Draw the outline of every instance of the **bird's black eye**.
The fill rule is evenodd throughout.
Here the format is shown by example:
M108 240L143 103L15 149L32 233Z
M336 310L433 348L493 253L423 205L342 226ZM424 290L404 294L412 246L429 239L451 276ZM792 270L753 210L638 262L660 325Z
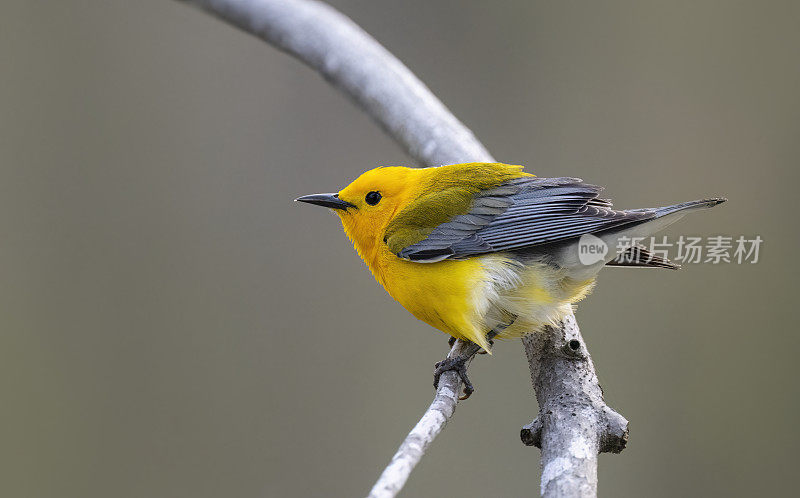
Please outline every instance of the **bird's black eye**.
M380 192L376 191L370 191L370 192L366 194L365 200L367 204L374 206L375 205L380 201L382 196L381 196Z

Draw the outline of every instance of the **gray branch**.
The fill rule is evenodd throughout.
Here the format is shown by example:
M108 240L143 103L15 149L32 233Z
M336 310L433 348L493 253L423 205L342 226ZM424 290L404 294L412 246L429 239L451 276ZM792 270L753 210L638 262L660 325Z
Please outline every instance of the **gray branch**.
M591 358L574 316L570 315L558 328L546 327L541 331L524 337L523 342L528 359L532 382L539 406L539 416L521 429L521 440L527 445L542 448L541 495L547 497L597 496L597 459L600 452L618 453L624 449L628 438L628 421L606 405Z
M461 379L453 372L446 372L441 376L438 389L431 404L415 427L409 433L369 493L368 498L390 498L396 496L401 490L414 468L424 455L428 447L443 429L455 410L461 388ZM472 343L457 340L446 357L450 358L465 355L473 359L477 349Z
M294 56L319 73L334 86L345 93L370 116L416 160L425 166L494 160L472 133L396 58L348 18L327 5L313 0L180 0L200 7L208 12ZM574 317L570 316L559 328L549 328L530 334L523 339L540 412L539 417L521 430L522 442L542 448L542 494L550 497L597 496L597 454L602 451L621 452L627 440L627 421L605 404L592 362ZM434 400L404 441L370 492L371 498L396 496L429 446L455 411L462 382L454 372L446 372L441 378ZM457 341L447 356L474 354L474 345Z
M324 3L308 0L181 0L202 8L210 13L292 55L319 73L331 84L345 93L371 117L419 163L427 165L438 165L472 161L492 161L491 155L474 136L431 92L408 68L350 19Z

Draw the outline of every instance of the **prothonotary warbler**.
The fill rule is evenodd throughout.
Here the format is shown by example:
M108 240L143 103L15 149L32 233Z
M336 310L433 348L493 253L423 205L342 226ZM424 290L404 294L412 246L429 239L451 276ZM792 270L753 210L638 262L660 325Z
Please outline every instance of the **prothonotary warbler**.
M459 339L471 341L488 352L492 337L511 338L534 332L544 325L557 323L592 290L597 272L605 266L618 266L679 268L668 260L651 254L641 245L626 246L626 242L645 237L668 226L692 210L711 207L726 201L722 198L711 198L656 208L615 210L609 200L597 197L602 189L576 178L540 178L522 171L521 166L491 163L467 163L428 168L382 167L367 171L338 193L308 195L295 200L331 208L338 214L348 237L379 283L415 317ZM467 397L473 391L464 367L465 357L436 365L435 382L444 370L457 370L462 377Z

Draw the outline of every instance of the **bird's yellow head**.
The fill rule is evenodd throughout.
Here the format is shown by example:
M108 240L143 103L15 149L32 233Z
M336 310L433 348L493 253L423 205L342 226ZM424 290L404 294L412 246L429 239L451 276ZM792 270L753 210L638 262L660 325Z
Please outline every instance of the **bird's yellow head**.
M380 167L365 172L349 185L337 193L327 194L317 194L301 197L295 200L332 208L341 219L345 232L352 241L360 255L366 259L381 243L387 227L397 213L420 194L421 178L424 174L425 169L401 167Z
M434 227L468 211L475 193L498 185L507 180L527 175L520 166L488 163L468 163L429 168L383 167L367 171L338 193L308 195L295 200L331 208L340 216L345 231L361 257L371 266L375 259L382 250L388 255L425 238Z

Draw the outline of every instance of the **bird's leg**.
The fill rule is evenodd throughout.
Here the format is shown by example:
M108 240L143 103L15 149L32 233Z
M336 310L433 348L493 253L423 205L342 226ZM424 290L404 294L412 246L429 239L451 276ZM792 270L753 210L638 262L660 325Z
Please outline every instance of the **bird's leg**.
M500 333L513 324L516 319L516 315L506 324L502 324L491 330L487 335L487 340L489 344L490 348L494 345L493 338L499 335ZM489 351L482 349L477 354L487 354Z
M474 354L457 356L452 358L447 358L442 361L435 364L434 377L434 388L438 389L439 380L442 374L448 371L453 371L457 373L464 385L463 396L459 396L459 400L466 400L474 392L474 388L467 375L466 364Z
M464 385L463 391L463 395L459 396L459 400L466 400L474 392L474 388L467 374L467 363L475 354L481 352L485 354L486 352L476 344L471 343L472 349L469 353L451 358L446 358L442 361L435 364L434 377L434 388L438 389L439 380L442 374L448 371L453 371L457 373ZM492 340L499 332L492 330L487 335L490 345L494 345ZM456 338L451 338L448 342L451 348L455 342Z
M491 340L510 325L503 325L496 328L490 331L487 335L487 340L491 350L495 342ZM482 348L478 352L478 354L486 354L490 352Z
M459 397L459 400L464 400L470 397L474 391L474 387L467 376L467 362L477 353L485 354L486 352L476 344L471 343L472 349L469 353L451 358L446 358L442 361L435 364L433 388L437 389L441 375L445 372L450 371L455 371L459 376L464 385L464 395ZM487 335L487 339L490 345L494 345L492 339L498 335L509 326L511 325L516 317L514 317L510 323L502 325L490 331ZM455 344L456 338L452 337L447 341L451 347Z

